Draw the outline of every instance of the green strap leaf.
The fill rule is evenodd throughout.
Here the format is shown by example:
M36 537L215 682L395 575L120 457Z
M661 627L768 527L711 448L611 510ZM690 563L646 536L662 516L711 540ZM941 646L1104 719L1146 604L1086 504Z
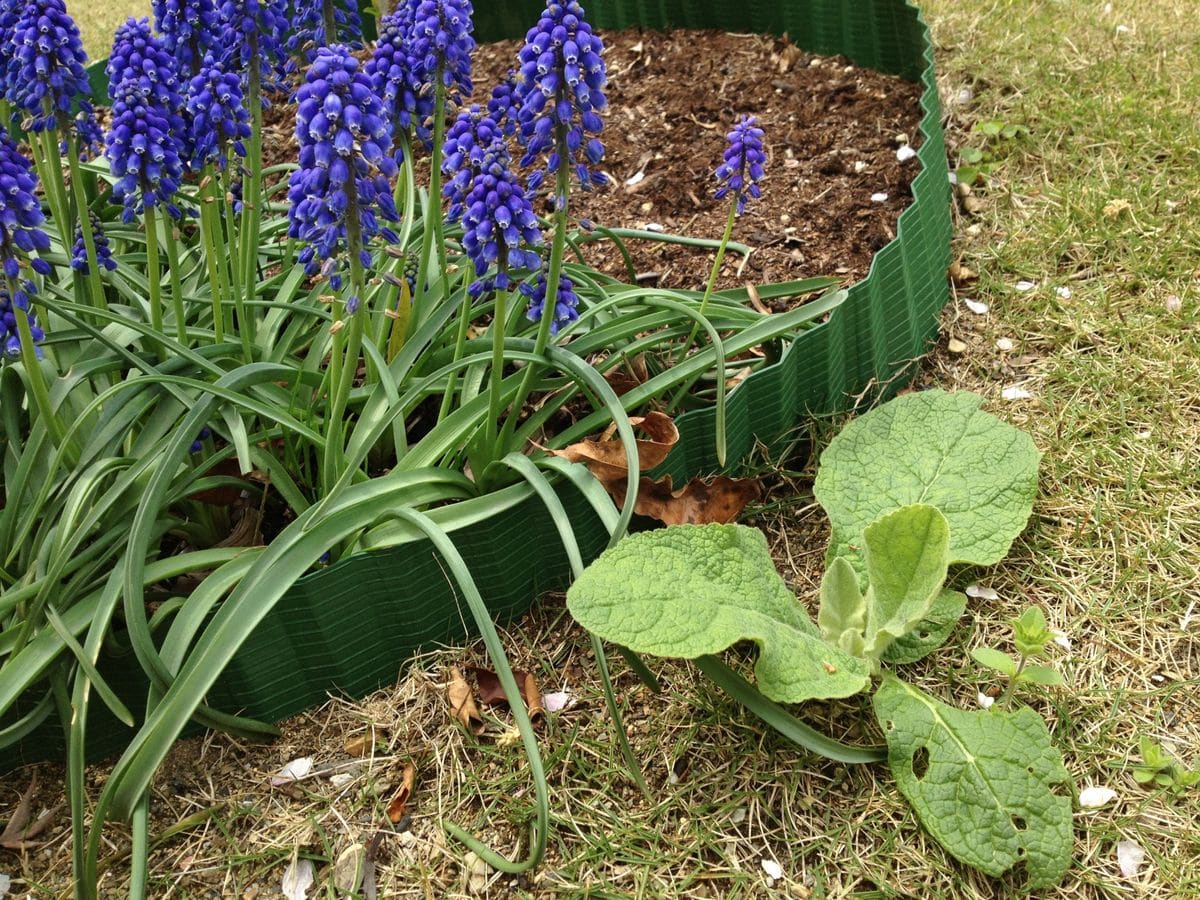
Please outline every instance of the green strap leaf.
M761 650L755 671L761 693L776 701L794 703L810 699L852 696L865 688L869 680L869 664L825 642L775 570L763 535L755 529L734 525L676 526L632 535L601 555L567 591L568 608L581 625L604 639L640 653L691 659L718 653L743 640L753 640Z
M1060 881L1071 861L1073 784L1042 720L1032 709L963 712L946 705L888 674L874 697L874 708L888 745L888 763L900 790L913 806L923 826L955 857L995 878L1024 861L1030 888L1052 887Z

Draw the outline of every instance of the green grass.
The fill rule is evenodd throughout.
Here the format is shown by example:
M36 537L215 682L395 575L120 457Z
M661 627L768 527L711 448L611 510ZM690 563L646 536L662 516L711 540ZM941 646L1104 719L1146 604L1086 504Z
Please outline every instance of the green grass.
M981 391L994 412L1028 430L1043 453L1041 493L1033 522L1008 561L978 577L999 591L1000 601L976 605L951 642L920 671L920 681L969 709L985 678L966 662L970 647L1003 643L1007 620L1033 602L1073 640L1072 652L1057 659L1072 687L1035 700L1079 784L1112 785L1121 797L1104 809L1076 813L1076 862L1056 897L1200 897L1200 794L1175 799L1137 788L1129 769L1141 733L1171 744L1192 766L1200 765L1200 415L1200 139L1195 122L1200 103L1199 26L1190 3L1144 0L1104 14L1102 3L1076 0L928 0L945 97L971 87L971 103L947 106L951 147L982 145L974 121L997 120L1026 125L1031 134L1002 149L1002 163L976 214L959 221L957 250L980 280L960 293L989 303L988 317L975 316L956 303L946 314L944 331L967 344L964 353L935 352L924 371L925 383ZM553 602L508 636L516 665L536 671L547 691L566 685L578 702L545 733L555 819L548 862L536 875L518 881L489 873L492 888L541 897L751 897L765 893L761 860L771 856L784 866L789 896L982 898L1015 896L1015 883L990 881L953 862L923 833L882 767L854 769L816 762L757 727L681 664L664 665L667 695L650 697L616 665L635 750L645 766L653 797L643 799L621 772L586 641ZM156 832L210 804L218 813L153 854L154 884L163 897L275 889L293 846L331 857L378 820L405 760L415 759L419 773L410 835L390 838L378 875L380 896L449 896L466 889L460 848L445 843L439 822L451 817L515 855L533 806L518 750L496 740L475 742L446 720L440 667L480 657L476 647L431 656L395 687L354 704L339 701L286 724L280 743L248 749L224 738L186 743L156 788ZM824 525L805 495L810 471L787 476L801 495L760 514L784 573L803 596L812 596L823 553ZM267 775L296 755L338 756L343 738L372 725L384 729L386 748L342 791L320 778L291 799L266 787ZM94 4L81 19L92 54L104 55L112 25L144 4ZM1149 853L1138 880L1127 881L1117 872L1115 844L1136 839ZM831 728L843 726L847 710L817 706L807 715ZM1001 389L1024 386L1033 399L1005 402ZM114 895L123 876L117 864L105 885ZM1013 288L1020 279L1038 283L1026 293Z

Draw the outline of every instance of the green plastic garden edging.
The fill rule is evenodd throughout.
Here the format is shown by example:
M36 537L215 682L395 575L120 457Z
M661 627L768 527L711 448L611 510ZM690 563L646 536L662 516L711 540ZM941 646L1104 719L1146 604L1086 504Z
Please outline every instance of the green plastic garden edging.
M875 256L868 277L854 285L825 321L799 334L777 363L750 376L730 395L727 408L728 461L735 465L760 441L773 442L812 415L843 411L857 395L886 396L906 383L937 332L938 314L946 302L951 230L949 183L929 33L918 8L902 0L593 0L584 3L595 28L686 27L783 34L808 52L849 57L854 63L922 83L920 172L912 183L913 203L900 215L896 237ZM395 680L406 660L421 650L465 638L468 617L427 540L414 541L356 556L299 580L244 644L208 699L211 707L274 722L323 702L331 693L358 697ZM476 514L451 533L498 621L523 614L538 593L566 586L569 563L547 511L524 483L486 499L492 515ZM717 470L712 409L689 412L677 421L682 439L658 472L680 480ZM480 41L522 37L544 6L543 0L505 0L476 4L476 34ZM608 537L597 515L576 488L560 482L558 490L575 526L582 552L591 560L602 550ZM0 771L62 754L63 730L53 717L0 758ZM88 757L95 759L118 752L134 734L95 702L88 728ZM145 696L146 680L131 655L107 658L102 667L114 689L136 710ZM92 72L98 88L103 91L103 64Z

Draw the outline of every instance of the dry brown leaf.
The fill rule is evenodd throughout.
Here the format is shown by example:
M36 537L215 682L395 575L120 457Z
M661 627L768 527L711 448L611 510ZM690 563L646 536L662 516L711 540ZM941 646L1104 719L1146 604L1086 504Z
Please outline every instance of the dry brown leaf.
M544 710L541 692L533 673L525 673L524 678L520 680L529 717L532 723L536 726L544 720Z
M375 744L374 729L373 731L348 737L344 743L344 750L346 754L355 757L365 757L373 755Z
M644 354L639 354L631 359L625 359L618 365L608 370L604 375L605 379L619 397L648 381L649 376Z
M754 309L764 315L770 315L772 310L763 303L756 287L754 284L747 284L746 288L749 299Z
M394 825L399 824L405 815L408 803L412 796L415 784L415 765L410 762L405 765L399 787L393 795L388 805L386 813L389 821Z
M468 671L475 676L479 690L480 703L485 706L509 705L497 674L491 670L479 667L469 667ZM531 721L538 722L544 718L544 709L540 689L533 673L514 669L513 675L519 686Z
M955 286L960 287L972 282L978 278L978 274L958 261L954 261L949 268L948 273Z
M62 804L54 806L37 819L32 822L32 800L38 784L36 771L32 776L29 788L19 796L18 802L4 830L0 835L0 848L17 851L22 851L37 848L44 842L35 840L52 822L62 808Z
M461 670L453 666L450 671L450 679L447 690L452 715L467 729L476 735L482 734L485 726L474 699L470 687Z
M726 378L726 390L730 391L745 380L753 371L751 367L744 367L732 375Z
M709 479L694 478L677 491L673 489L672 477L668 475L657 481L646 478L640 480L635 510L638 514L652 517L669 525L688 524L725 524L735 521L747 504L760 496L760 487L756 479L738 479L722 476ZM609 491L617 505L624 502L625 482L609 487Z
M603 482L627 479L628 471L623 444L619 437L612 437L616 426L610 426L599 439L581 441L560 450L552 450L548 452L572 462L583 462L596 478ZM648 471L662 463L679 439L679 433L671 417L661 412L650 412L646 416L629 418L631 425L641 430L648 437L635 440L640 471Z

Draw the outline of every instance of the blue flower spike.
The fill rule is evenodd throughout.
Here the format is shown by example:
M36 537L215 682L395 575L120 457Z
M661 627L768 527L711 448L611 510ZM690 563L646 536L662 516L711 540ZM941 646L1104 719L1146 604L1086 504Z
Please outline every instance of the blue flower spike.
M3 328L0 337L5 355L20 355L21 347L17 316L21 313L27 314L34 345L44 339L30 306L32 296L36 295L36 284L25 275L26 266L39 274L48 275L52 270L48 263L33 254L48 250L51 242L42 227L45 220L40 203L36 197L37 183L32 164L22 156L13 140L0 129L0 267L3 271L0 311Z
M89 101L91 89L86 70L87 59L76 24L67 13L62 0L26 0L16 4L8 38L10 42L4 76L6 99L30 118L24 123L26 130L36 132L58 129L64 133L71 128L78 112L89 114L93 111Z
M550 334L556 335L564 328L579 318L578 307L578 297L575 292L573 283L567 276L560 276L559 287L553 309L553 316L550 326ZM539 275L535 285L522 284L520 289L529 299L528 318L532 321L541 321L545 309L547 290L547 276L543 273Z
M188 76L197 74L207 54L218 50L221 45L221 19L215 0L152 0L151 5L155 28L162 36L165 50L179 61L183 73Z
M241 78L235 73L228 70L210 53L205 58L198 74L189 81L186 105L191 125L192 167L198 170L211 163L223 170L231 151L240 157L246 157L245 141L251 137L250 115L244 104Z
M357 0L300 0L293 5L292 34L287 43L287 51L294 56L301 56L310 63L315 57L317 48L343 44L358 50L362 45L362 25ZM330 13L333 17L332 32L327 17Z
M115 271L118 265L112 254L108 240L102 229L101 221L95 214L89 210L89 215L98 264L107 271ZM71 265L73 269L83 275L87 275L90 271L82 226L77 226L72 254Z
M763 177L766 158L763 148L763 130L757 126L755 116L743 116L727 135L727 145L722 162L714 172L719 184L715 192L716 199L722 199L732 193L735 199L737 216L743 214L749 198L756 199L761 197L760 181Z

